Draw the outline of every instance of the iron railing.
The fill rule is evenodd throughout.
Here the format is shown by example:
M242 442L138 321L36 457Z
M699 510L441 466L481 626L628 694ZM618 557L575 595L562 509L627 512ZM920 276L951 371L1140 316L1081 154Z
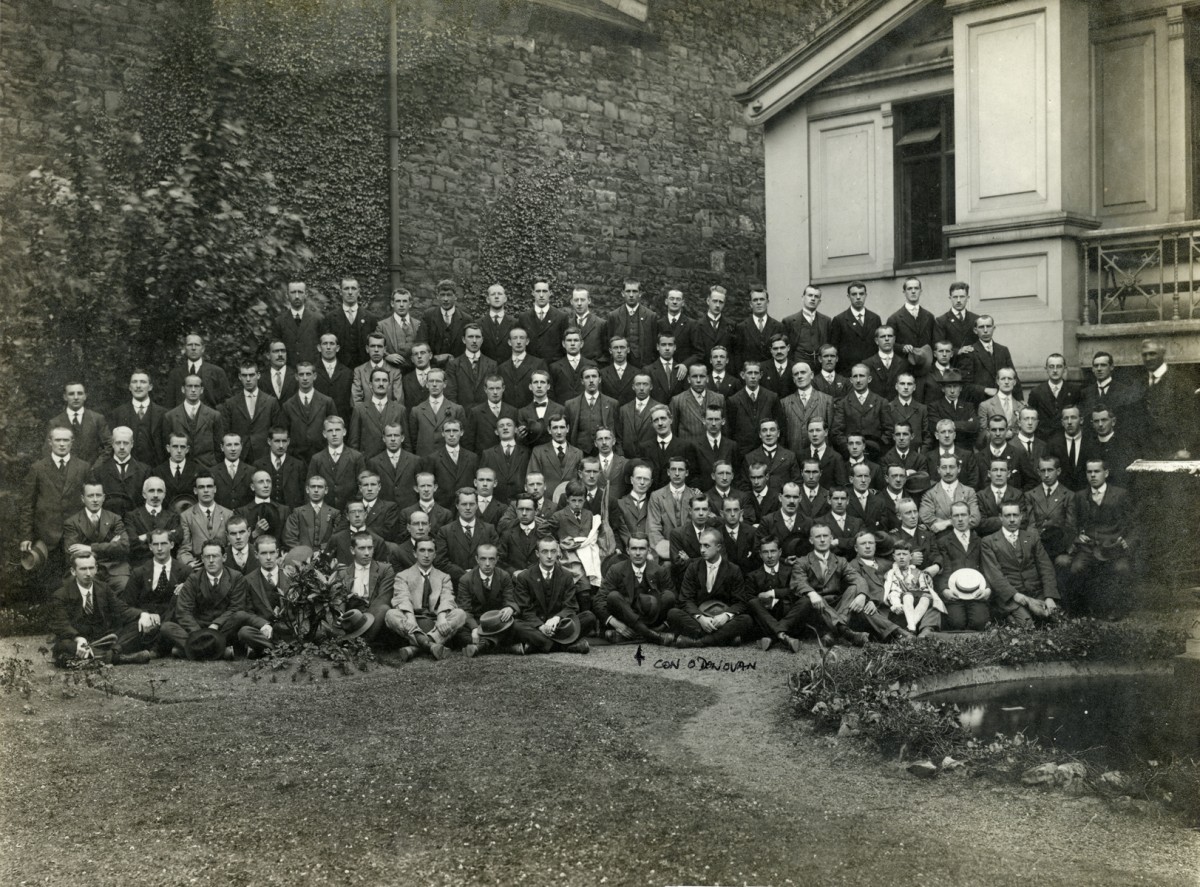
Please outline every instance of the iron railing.
M1083 325L1200 319L1200 220L1181 224L1097 231L1081 243L1085 292L1080 318Z

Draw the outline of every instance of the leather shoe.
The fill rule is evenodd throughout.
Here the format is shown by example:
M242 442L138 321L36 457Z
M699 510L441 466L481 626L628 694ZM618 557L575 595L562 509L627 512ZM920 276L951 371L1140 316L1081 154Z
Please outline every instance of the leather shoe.
M864 647L869 639L866 633L852 630L842 625L839 632L839 636L844 640L854 646L859 647Z
M478 654L479 650L479 646L476 644L469 644L465 646L464 651L467 657L472 658Z
M525 655L527 651L526 646L523 642L519 642L505 648L505 651L511 654L518 655Z
M581 639L565 647L567 652L578 654L588 654L590 650L590 647L587 641Z
M614 645L618 643L622 640L614 629L607 629L603 631L603 638L610 644Z
M112 665L133 664L146 664L150 662L153 657L150 651L143 650L128 654L113 652Z
M772 639L768 637L764 637L758 640L758 644L759 648L763 651L767 651L771 647Z
M400 649L398 654L401 661L406 663L412 660L418 653L418 648L414 646L405 646Z
M658 644L664 646L674 646L676 643L676 634L669 632L658 632L653 640Z
M448 655L448 651L445 645L440 643L431 645L428 650L435 660L442 660Z
M235 658L235 654L233 646L227 646L224 651L222 657L225 660L231 661Z
M793 654L799 653L801 649L801 642L796 638L787 635L784 639L789 648Z
M683 634L676 635L675 644L676 648L699 648L705 646L702 641Z
M826 648L832 648L836 642L834 637L831 633L825 632L820 637L820 644Z

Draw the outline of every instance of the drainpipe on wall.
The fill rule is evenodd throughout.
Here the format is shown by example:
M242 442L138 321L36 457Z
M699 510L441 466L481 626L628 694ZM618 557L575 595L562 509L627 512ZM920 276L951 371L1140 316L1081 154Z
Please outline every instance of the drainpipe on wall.
M389 153L389 218L390 228L389 271L390 287L386 301L389 306L391 292L400 286L401 275L400 258L400 231L399 130L397 84L398 72L398 43L397 0L390 0L389 9L388 83Z

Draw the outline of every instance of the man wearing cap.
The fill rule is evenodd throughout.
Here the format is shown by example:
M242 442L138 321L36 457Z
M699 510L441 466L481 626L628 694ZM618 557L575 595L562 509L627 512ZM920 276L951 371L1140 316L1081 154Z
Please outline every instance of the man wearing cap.
M513 578L510 573L498 567L499 551L495 544L485 543L477 547L475 557L476 566L461 576L456 599L462 606L467 616L466 624L471 632L471 642L463 649L468 657L488 652L521 652L518 644L515 650L510 632L515 611L505 603L512 595Z
M743 572L726 558L721 533L713 528L702 532L700 539L701 557L690 562L684 571L679 604L668 611L667 622L677 634L676 645L685 648L734 645L749 637L754 625L753 619L747 612L747 596Z
M937 552L943 569L934 579L935 589L942 598L947 610L944 620L944 627L949 630L983 630L990 617L990 608L983 590L987 585L979 575L980 587L970 588L958 581L951 581L961 570L982 571L982 543L980 537L971 527L971 513L967 503L958 500L950 506L950 526L937 535Z
M993 618L1021 627L1031 627L1036 619L1049 619L1058 608L1059 593L1053 566L1035 531L1021 528L1023 519L1022 505L1012 501L1001 507L1001 531L984 538L981 544L983 573L992 593L990 600Z
M188 577L178 595L174 619L163 623L160 630L163 636L172 646L172 654L184 658L188 658L188 638L205 629L216 632L225 643L224 658L233 658L233 649L230 643L247 620L247 614L237 609L232 592L242 575L225 567L225 543L209 539L200 550L201 570L195 571Z
M447 643L466 626L467 614L456 604L451 577L434 566L436 544L429 538L415 543L416 564L395 575L390 609L386 611L385 624L399 636L402 644L400 659L407 662L423 650L436 660L444 659L448 652Z
M579 636L568 643L560 644L567 652L586 654L590 648L584 637L594 632L596 625L595 616L589 612L579 612L576 594L576 579L558 563L560 554L559 542L552 538L544 538L538 541L536 565L526 570L515 578L511 595L506 604L514 610L516 618L513 628L514 635L529 653L549 653L556 648L555 636L561 636L571 628L563 623L573 620L578 623ZM572 629L567 636L575 634Z
M963 397L962 375L957 371L949 371L940 380L942 391L942 397L928 405L928 419L931 436L936 436L936 429L941 420L951 420L954 424L956 446L973 449L979 435L980 425L976 406Z
M594 601L593 608L601 625L605 627L605 637L614 643L617 639L642 640L670 647L675 639L672 634L655 630L677 600L669 569L649 561L649 539L644 536L631 536L626 547L628 557L605 572L601 589Z
M63 664L77 658L93 658L90 644L109 634L117 634L112 654L112 664L143 664L152 658L146 647L152 643L161 621L157 615L129 606L104 583L96 579L96 557L89 550L76 550L71 556L71 577L52 595L50 625L54 637L53 654L56 664Z

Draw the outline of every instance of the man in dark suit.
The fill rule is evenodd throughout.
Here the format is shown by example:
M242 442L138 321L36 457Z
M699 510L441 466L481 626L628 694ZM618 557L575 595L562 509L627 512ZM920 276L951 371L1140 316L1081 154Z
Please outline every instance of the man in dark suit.
M255 466L269 473L272 484L271 500L293 509L305 501L306 474L307 462L299 459L289 453L290 439L287 428L278 427L271 429L268 443L270 454Z
M318 377L316 368L310 362L304 361L296 367L297 392L280 406L280 423L289 429L295 456L305 462L324 446L323 432L325 419L339 414L345 419L346 415L339 412L335 400L317 390L316 384ZM267 456L271 429L267 430L262 451L254 461L261 463Z
M221 412L225 432L238 434L243 442L243 455L249 461L253 462L265 455L268 450L267 442L270 428L279 425L281 421L281 411L278 401L259 387L259 371L254 362L242 362L239 368L239 379L242 389L231 395L222 405Z
M673 433L671 425L671 415L668 407L659 404L651 412L651 421L656 437L643 449L642 458L653 470L653 489L657 490L668 482L668 468L672 460L682 460L686 467L689 449L689 444Z
M497 445L499 441L497 426L501 419L510 419L515 427L518 417L518 409L505 401L505 384L501 375L493 374L484 379L485 400L472 406L467 413L466 429L463 440L466 447L479 455Z
M188 577L179 593L173 620L161 624L160 631L163 637L173 648L173 653L185 658L187 638L205 627L219 632L229 645L225 652L225 658L233 658L232 642L240 628L250 622L259 627L262 622L260 618L237 609L232 592L243 577L224 565L226 550L224 544L218 541L207 541L199 552L202 569L196 570Z
M166 409L150 400L152 389L149 373L137 368L130 374L129 389L133 399L121 403L108 416L114 428L123 426L132 429L134 439L131 457L149 466L157 464L166 446L165 418Z
M143 501L142 490L143 485L150 475L150 467L130 456L134 446L134 435L132 429L120 425L112 431L112 453L97 460L92 467L91 479L103 487L108 508L121 516L141 505Z
M331 507L325 499L328 486L324 477L315 474L309 479L306 489L308 500L305 504L292 509L286 521L283 537L283 549L289 550L298 546L303 546L316 551L324 547L342 523L342 515L340 511Z
M834 316L830 321L828 343L837 348L838 358L837 370L844 375L848 374L853 365L864 361L876 353L875 332L882 323L880 316L866 308L867 286L860 281L852 281L847 285L848 308L843 312Z
M572 327L579 332L581 342L580 355L598 365L607 359L606 351L607 341L604 318L591 311L589 290L578 285L573 288L571 298L571 312L568 317L564 331L564 338Z
M199 375L189 375L183 380L184 401L168 411L164 419L167 435L181 434L187 437L189 444L189 456L201 466L209 466L219 458L221 443L224 433L224 422L219 411L201 402L204 388Z
M1127 487L1128 467L1137 458L1132 443L1124 428L1118 429L1116 419L1111 408L1104 404L1098 404L1090 412L1092 451L1096 458L1103 459L1109 471L1109 478L1112 483L1123 488Z
M1061 482L1069 489L1074 491L1083 489L1087 485L1086 474L1086 461L1095 454L1093 440L1083 433L1080 409L1077 405L1063 408L1060 423L1060 428L1048 438L1045 453L1057 457L1062 468Z
M993 617L999 622L1004 621L1020 627L1031 627L1035 618L1046 619L1058 608L1059 593L1053 566L1035 531L1021 529L1023 514L1021 504L1009 503L1003 506L1001 516L1002 530L987 537L981 542L983 573L992 592L990 599Z
M1081 394L1081 407L1083 416L1089 416L1092 409L1101 402L1113 409L1115 417L1126 420L1130 430L1136 427L1140 393L1137 386L1125 384L1114 379L1113 374L1115 365L1113 355L1105 351L1097 351L1092 358L1092 381L1083 386Z
M428 343L417 342L412 345L411 356L413 368L403 374L401 381L402 399L407 409L411 412L414 407L429 398L428 378L432 368L432 354ZM444 381L444 371L439 370Z
M605 571L601 588L592 605L600 625L606 628L605 637L614 643L619 637L647 641L665 646L674 645L675 637L669 632L661 632L656 629L676 602L675 587L668 568L648 561L650 550L648 539L643 536L630 537L626 550L629 557Z
M183 402L186 376L198 376L200 380L203 402L211 408L215 409L228 398L231 392L229 381L224 370L204 359L205 344L203 338L194 332L185 336L184 347L184 360L173 368L168 375L163 396L163 404L168 411Z
M454 280L444 279L437 284L435 297L437 304L426 310L422 316L416 341L429 343L433 364L443 368L452 357L462 354L465 349L463 338L466 326L473 319L457 309L458 287Z
M224 436L222 442L223 459L210 467L210 473L216 485L216 502L234 512L252 499L251 480L254 468L242 458L242 440L240 435L231 432Z
M168 460L157 465L152 469L151 474L164 480L166 487L166 505L173 509L177 501L191 497L195 476L200 466L188 457L190 447L187 436L183 434L168 434Z
M741 500L735 496L722 500L720 510L713 515L719 520L723 544L729 558L746 573L751 572L759 567L758 543L759 535L755 526L744 519L744 515Z
M721 533L713 528L702 532L700 543L701 557L691 560L684 571L678 605L667 612L667 622L677 634L676 645L682 647L729 646L748 638L755 624L747 611L747 595L743 573L725 554Z
M641 366L653 360L656 350L658 326L658 315L642 303L641 282L632 278L626 278L623 290L624 304L609 313L605 322L605 336L609 343L616 337L624 338L628 347L628 359L634 366Z
M384 563L388 563L392 554L391 545L379 532L366 525L366 510L364 504L356 499L347 504L344 514L345 520L341 528L334 532L325 547L325 551L331 551L340 564L350 564L354 558L354 537L361 533L365 533L370 537L373 547L373 558Z
M549 282L544 279L534 282L532 294L532 306L518 317L518 321L528 334L528 353L548 365L563 357L562 340L568 318L566 312L550 305L551 293Z
M38 541L46 546L48 554L38 577L38 586L57 587L66 569L62 545L63 529L66 519L77 510L90 469L82 460L71 456L73 434L68 427L52 428L48 435L49 456L34 462L26 474L22 499L23 509L21 524L25 529L24 538L20 545L21 553L31 552Z
M512 501L515 496L523 490L530 457L529 450L516 442L516 420L509 417L502 417L496 424L497 443L480 454L479 469L488 468L494 472L496 480L495 495L505 501Z
M549 427L549 418L564 412L564 407L547 396L551 386L549 371L539 370L531 374L530 388L532 397L529 403L518 410L517 429L517 437L527 448L532 449L550 440Z
M646 365L642 370L651 379L650 397L659 403L667 404L677 394L686 388L686 365L675 358L678 345L677 339L673 333L660 329L657 342L658 359Z
M839 609L843 600L852 599L867 591L865 582L850 563L832 551L833 538L828 526L818 523L812 525L809 534L811 552L797 559L792 566L791 589L798 612L792 616L794 622L793 633L802 621L817 621L824 631L822 643L829 647L837 638L855 646L864 646L868 639L867 634L852 630Z
M402 448L405 439L402 425L393 423L385 426L383 440L385 449L367 462L367 469L377 474L380 480L380 496L383 500L393 502L401 509L415 503L416 499L415 487L416 475L420 469L420 457Z
M147 478L142 487L144 504L126 513L124 521L129 535L129 559L132 571L149 562L152 556L150 537L153 532L160 531L167 533L170 544L169 552L182 541L182 532L179 514L173 508L165 507L166 485L162 477L152 476Z
M120 516L104 508L105 500L103 489L98 483L84 483L81 501L85 507L63 520L62 546L69 559L82 550L89 550L96 556L98 568L97 576L117 594L122 592L130 576L128 534Z
M975 337L975 326L978 315L966 309L969 298L969 286L966 282L957 281L950 283L949 290L950 309L935 319L934 332L934 341L948 341L952 348L951 358L957 356L960 350Z
M617 432L622 453L627 459L639 458L656 437L651 419L653 410L662 404L654 400L650 395L652 385L650 375L644 372L638 372L633 379L634 398L619 408Z
M226 522L226 532L228 540L225 562L228 568L242 574L255 570L258 565L256 555L253 547L250 543L250 527L247 518L234 514Z
M563 346L566 356L549 366L549 372L552 392L555 400L562 403L580 395L583 390L582 376L585 369L598 367L596 362L583 355L581 351L583 341L579 331L573 327L568 327L564 333Z
M735 326L734 337L735 341L734 352L738 355L737 364L732 368L738 370L745 360L770 361L770 344L773 337L778 334L787 334L781 321L769 315L769 297L765 287L760 284L752 284L749 292L750 315Z
M321 322L320 329L321 334L331 333L337 336L342 360L349 366L357 366L366 360L368 336L376 330L377 320L360 302L360 289L358 281L352 277L343 277L340 282L341 304L330 309Z
M976 337L960 351L958 360L964 374L966 381L981 389L986 397L993 397L998 390L997 375L999 370L1007 368L1016 371L1009 349L993 340L995 325L994 319L989 315L980 315L975 324ZM1022 392L1022 386L1018 376L1015 388L1015 396L1019 399Z
M296 393L297 383L295 372L289 364L287 347L282 340L273 339L268 344L268 364L266 368L261 388L282 404Z
M513 578L511 572L497 567L500 559L498 546L492 544L479 545L474 560L476 566L463 574L456 586L455 600L467 615L466 627L471 631L472 643L466 646L464 651L467 656L474 656L484 652L522 652L519 646L514 650L511 641L511 631L505 630L498 635L484 635L479 631L481 618L490 611L499 611L503 619L510 619L514 614L505 602L512 597ZM536 532L533 536L536 545Z
M273 484L270 472L261 468L256 468L251 475L252 500L234 511L236 516L246 520L252 542L264 535L269 535L278 540L282 540L290 507L272 500Z
M861 363L855 365L851 373L852 392L834 404L833 438L840 452L847 453L846 440L850 433L861 433L867 446L867 453L878 460L891 444L891 430L887 423L886 400L868 389L871 372Z
M307 306L306 284L301 281L289 281L286 288L286 304L280 313L273 318L269 332L270 339L282 341L293 363L303 360L313 361L318 358L318 341L323 319L321 313Z
M1197 414L1195 384L1183 376L1181 370L1166 363L1166 347L1157 339L1145 339L1141 344L1141 355L1146 374L1142 390L1139 454L1147 458L1166 459L1189 459L1189 448L1196 447Z
M659 333L668 333L672 335L677 343L681 344L687 341L689 335L690 327L694 320L684 309L684 295L681 289L673 286L668 286L663 296L663 309L659 314Z
M101 455L110 452L111 434L108 423L104 416L85 407L87 397L86 388L82 382L69 382L64 387L65 410L52 418L48 423L47 430L57 427L66 427L71 429L74 435L72 453L82 461L90 464L96 461Z
M583 393L565 402L565 409L568 422L568 437L586 456L596 453L595 433L602 428L612 429L617 427L619 405L616 400L600 393L600 370L594 366L583 370Z
M350 414L352 403L353 369L339 359L340 346L335 335L330 333L321 336L318 348L321 357L312 364L315 373L314 384L315 390L332 400L334 407L333 413L345 417ZM297 382L299 387L298 373L303 361L297 364Z
M581 625L581 638L567 645L559 645L568 652L586 654L590 649L585 637L593 633L596 627L595 616L590 612L580 612L577 603L575 577L558 563L560 555L559 543L553 538L539 539L537 550L538 563L515 577L510 599L506 602L516 615L512 632L528 653L549 653L557 647L552 637L564 619L575 618Z
M462 423L457 419L448 419L443 426L444 443L437 450L423 457L422 468L434 475L438 490L437 501L446 508L453 504L457 491L465 487L471 487L479 465L478 456L461 445L462 431Z
M479 319L479 323L483 337L481 353L498 365L509 359L511 351L508 339L511 330L517 322L515 316L506 309L508 299L504 287L498 283L494 283L488 287L486 296L487 310Z
M804 287L801 299L801 311L783 319L783 324L792 348L791 356L793 361L804 361L811 367L816 365L820 347L830 341L830 318L817 310L823 297L819 287L810 284Z
M850 471L851 493L848 505L848 514L863 522L863 528L872 532L887 532L895 526L895 516L890 504L891 500L885 494L870 490L870 471L863 462L854 466Z
M896 346L899 353L907 359L912 352L926 346L932 349L935 338L935 319L932 313L920 305L922 286L919 278L909 277L904 280L903 285L904 305L887 318L886 323L894 328L896 335Z
M538 511L537 500L529 494L518 492L511 503L516 515L516 521L510 526L501 531L499 549L501 562L508 571L514 575L524 570L537 559L537 544L540 537L537 522Z
M389 397L390 382L387 370L377 369L370 373L371 393L363 402L355 403L349 425L349 445L360 452L368 460L385 450L383 439L385 428L389 425L399 425L404 428L408 423L408 415L404 405Z
M306 473L308 477L320 474L328 484L329 504L337 510L356 495L358 476L365 467L365 461L358 451L343 444L346 430L344 421L339 417L329 417L324 424L324 434L327 445L310 460Z
M514 326L509 330L508 339L510 355L504 362L500 363L497 371L504 384L503 401L518 410L531 402L533 396L530 388L533 372L547 370L545 361L528 353L529 333L523 326Z
M281 595L289 590L290 580L286 573L278 567L278 561L280 553L278 540L271 536L262 536L255 545L255 567L241 576L233 588L232 599L235 608L249 617L236 634L241 646L248 651L260 652L270 647L286 630L285 624L274 624L278 618L275 611Z
M813 385L815 389L828 396L835 402L844 397L851 391L850 379L836 370L839 362L839 355L836 347L828 343L820 348L818 357L819 361L819 370L814 374Z
M902 628L889 617L890 609L885 597L886 576L892 562L876 555L877 543L875 535L869 531L861 530L856 534L853 543L854 556L849 563L863 581L863 591L845 595L836 610L845 618L851 628L871 633L878 641L886 643L901 636Z
M733 440L724 433L725 419L724 409L718 405L711 405L705 411L705 433L688 442L688 455L691 472L689 483L706 492L714 483L714 470L717 464L724 462L732 465L738 458L737 447ZM730 481L734 477L731 472Z
M954 631L970 630L975 631L983 630L990 618L990 608L986 599L963 599L955 596L955 591L947 592L950 578L958 569L972 569L982 572L982 542L978 534L970 528L970 509L965 502L955 502L951 507L951 526L937 536L938 560L942 569L934 579L936 591L942 596L947 610L944 621L945 628Z
M741 379L729 369L730 353L725 346L717 345L709 353L708 358L711 369L708 379L708 389L726 399L742 387Z
M463 335L464 349L458 356L450 358L446 365L446 397L466 410L486 399L484 384L487 378L497 374L497 363L482 353L483 333L479 324L473 321L464 325Z
M785 483L798 481L800 477L800 470L795 454L789 449L780 445L780 429L777 420L766 418L760 423L759 434L761 445L746 456L746 465L760 462L766 465L771 482L777 488L781 488Z
M639 372L637 368L643 364L635 364L628 360L629 346L625 338L618 336L612 336L609 343L610 364L601 369L600 389L603 394L615 400L621 407L635 398L633 384L634 379Z
M550 441L532 449L528 471L542 474L545 481L547 497L553 498L560 483L576 479L583 456L582 451L567 441L568 421L565 415L560 413L552 416L549 421Z
M962 378L956 369L945 374L940 383L943 396L939 399L928 404L927 418L930 437L937 437L937 425L943 420L950 420L954 423L956 445L973 450L979 433L979 422L977 408L962 396L963 389Z
M828 527L833 537L833 549L837 554L851 560L856 554L855 542L858 535L863 529L862 522L848 514L850 492L845 486L828 490L828 509L813 520L813 524L819 523Z
M56 590L51 598L50 630L54 637L53 656L56 663L65 664L73 660L91 658L93 654L89 643L111 633L118 635L111 657L112 664L147 663L151 657L146 649L159 626L159 616L130 606L103 582L97 580L96 558L90 551L82 550L73 555L71 562L71 577Z
M152 529L145 544L151 556L147 561L133 569L122 596L125 602L131 606L158 616L160 621L171 621L174 617L176 594L192 571L191 567L172 556L172 537L167 529Z
M1057 429L1061 426L1061 414L1064 407L1080 405L1083 399L1082 388L1076 383L1065 380L1066 364L1064 356L1059 353L1053 353L1047 357L1045 364L1048 379L1035 385L1027 397L1027 404L1037 410L1038 416L1037 437L1044 441Z
M777 393L762 387L760 383L762 372L761 365L755 360L746 360L743 365L741 375L745 386L729 398L726 404L726 430L736 445L742 458L760 445L759 429L762 421L769 418L779 422L783 420Z
M1075 493L1074 512L1074 526L1077 533L1071 567L1071 589L1070 602L1083 614L1115 619L1127 615L1131 608L1129 581L1132 564L1131 556L1134 524L1132 508L1125 490L1109 483L1107 466L1101 459L1091 459L1086 464L1087 487Z
M778 334L772 338L769 347L770 359L760 364L760 385L773 392L781 401L795 391L795 381L792 374L795 363L805 363L790 361L791 345L786 335Z

